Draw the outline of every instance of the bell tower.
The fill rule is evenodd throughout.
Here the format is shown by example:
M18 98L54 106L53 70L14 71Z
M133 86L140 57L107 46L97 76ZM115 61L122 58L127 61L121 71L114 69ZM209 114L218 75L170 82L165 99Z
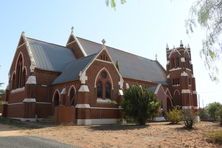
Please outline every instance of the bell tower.
M182 41L180 41L180 46L176 48L174 47L170 50L167 44L166 49L167 63L166 67L167 73L167 82L173 98L173 102L174 106L178 106L184 109L192 109L190 108L196 109L197 107L197 97L196 92L195 79L193 73L193 66L191 60L191 51L189 45L186 47L184 47Z

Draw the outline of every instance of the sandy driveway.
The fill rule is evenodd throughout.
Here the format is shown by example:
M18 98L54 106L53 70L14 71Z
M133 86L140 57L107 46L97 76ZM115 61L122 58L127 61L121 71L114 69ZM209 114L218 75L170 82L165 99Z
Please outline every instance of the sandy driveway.
M21 128L16 128L18 127L11 126L0 124L0 137L15 136L21 136L26 135L24 132Z
M130 147L135 147L139 148L148 147L165 147L163 148L172 147L179 147L177 148L186 147L219 147L219 146L207 142L204 134L208 131L214 130L221 129L217 124L208 122L203 122L196 125L195 130L189 131L182 129L183 125L169 125L166 123L151 123L150 126L121 126L117 125L101 126L60 126L43 128L39 129L19 130L15 128L7 127L6 128L10 129L8 132L0 130L0 135L8 135L17 134L43 137L56 140L61 142L78 146L86 148L97 147L107 148L114 147Z

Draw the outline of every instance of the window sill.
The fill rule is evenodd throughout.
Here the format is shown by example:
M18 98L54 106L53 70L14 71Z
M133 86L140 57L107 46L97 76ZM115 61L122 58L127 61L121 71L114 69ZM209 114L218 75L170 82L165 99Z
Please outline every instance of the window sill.
M101 103L110 104L116 104L118 103L114 100L108 99L97 98L97 103Z

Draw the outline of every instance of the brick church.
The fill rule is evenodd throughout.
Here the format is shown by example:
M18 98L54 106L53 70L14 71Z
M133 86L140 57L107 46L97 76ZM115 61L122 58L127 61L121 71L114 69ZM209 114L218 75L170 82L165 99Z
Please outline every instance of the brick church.
M75 36L72 31L65 46L63 46L27 37L22 33L10 68L8 85L3 103L3 116L23 120L37 120L46 119L51 116L55 117L58 121L71 121L78 125L101 124L109 124L118 122L121 116L121 110L120 103L123 98L123 91L136 84L142 86L153 92L157 98L161 103L162 110L166 111L174 106L178 106L185 109L192 108L197 108L197 100L195 84L195 79L193 75L193 70L190 47L184 47L182 41L177 48L170 49L166 46L166 53L167 61L166 70L157 60L152 60L117 49L105 45L104 39L101 44Z

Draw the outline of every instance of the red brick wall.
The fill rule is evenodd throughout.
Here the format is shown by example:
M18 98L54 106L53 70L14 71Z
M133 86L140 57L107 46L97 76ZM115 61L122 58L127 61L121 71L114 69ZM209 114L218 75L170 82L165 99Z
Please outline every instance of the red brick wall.
M90 67L88 69L86 73L86 74L88 77L87 83L90 91L89 94L90 98L89 100L89 104L93 106L97 106L100 104L96 103L97 98L97 94L95 86L96 78L96 76L101 69L105 67L108 71L110 74L112 78L113 84L114 85L112 90L111 93L111 99L114 100L118 101L118 96L119 87L118 83L120 80L120 78L113 64L98 61L94 61ZM107 106L105 103L103 106Z

